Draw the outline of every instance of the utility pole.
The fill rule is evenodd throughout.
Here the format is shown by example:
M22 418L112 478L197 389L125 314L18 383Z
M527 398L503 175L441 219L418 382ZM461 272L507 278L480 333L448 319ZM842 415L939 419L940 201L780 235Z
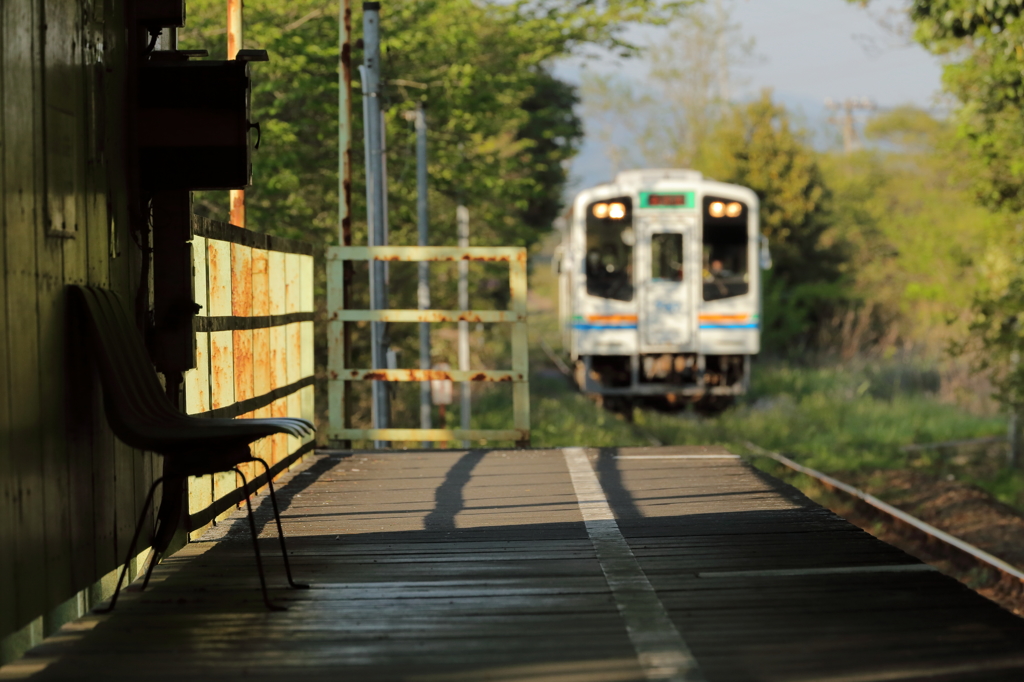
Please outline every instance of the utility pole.
M417 164L417 205L418 227L418 246L423 247L428 246L429 238L427 150L427 131L423 104L419 103L415 112L415 117ZM430 308L429 272L429 262L421 261L418 265L418 280L417 297L419 310L426 310ZM432 428L431 395L429 382L420 382L420 426L423 430ZM422 321L419 326L420 369L427 370L431 368L430 324Z
M379 2L363 2L364 64L362 68L365 142L367 167L366 172L368 227L370 246L380 246L385 245L383 183L381 162L382 137L380 128L381 120L380 97L380 47ZM378 429L388 428L389 419L388 389L385 382L374 380L372 386L373 428ZM370 289L372 310L382 310L387 308L387 296L383 261L370 261ZM371 322L371 349L373 369L386 369L386 350L384 336L384 322ZM388 448L388 441L375 440L375 448Z
M243 0L227 0L227 59L232 60L236 58L239 51L243 48L242 33L242 22ZM229 190L229 200L230 204L229 223L244 228L246 224L245 211L245 189Z
M339 4L339 61L338 176L338 196L339 200L338 223L339 243L343 246L352 246L351 220L351 51L351 0L341 0ZM345 310L351 308L351 290L353 282L351 261L342 263L343 295L342 305ZM345 367L352 367L351 340L352 324L342 321L342 356ZM343 392L341 402L344 428L351 428L351 392L344 382L340 382ZM338 444L344 449L351 448L351 442L347 440Z
M460 371L470 371L469 321L459 321L458 326L458 359ZM469 292L468 281L469 261L460 258L458 265L458 300L460 311L469 311ZM467 206L459 205L456 212L457 224L458 244L459 248L469 248L469 212ZM470 429L471 417L471 382L463 381L460 388L461 410L461 427L465 430ZM471 442L464 440L463 447L469 447Z
M836 102L829 98L824 101L827 108L837 113L828 121L839 126L843 137L844 154L851 154L859 145L856 137L855 120L855 110L862 110L870 111L876 108L874 103L869 98L862 98L858 99L848 98L840 102Z

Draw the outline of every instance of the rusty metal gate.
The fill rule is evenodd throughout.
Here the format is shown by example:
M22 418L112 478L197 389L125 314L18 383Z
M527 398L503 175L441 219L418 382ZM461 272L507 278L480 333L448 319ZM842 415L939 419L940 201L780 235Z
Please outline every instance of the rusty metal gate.
M333 247L327 252L328 277L329 357L328 361L329 401L329 438L339 440L428 441L475 440L498 440L515 441L520 447L528 446L530 438L529 388L527 321L527 258L525 248L519 247ZM510 310L460 311L432 310L345 310L343 268L345 261L367 261L371 260L416 262L429 261L478 261L505 262L509 263ZM347 382L366 381L414 382L436 380L498 382L513 382L513 429L360 429L347 427L345 417L345 394ZM408 322L458 322L507 323L512 325L511 347L512 370L478 370L366 369L345 367L343 344L344 323L357 321Z

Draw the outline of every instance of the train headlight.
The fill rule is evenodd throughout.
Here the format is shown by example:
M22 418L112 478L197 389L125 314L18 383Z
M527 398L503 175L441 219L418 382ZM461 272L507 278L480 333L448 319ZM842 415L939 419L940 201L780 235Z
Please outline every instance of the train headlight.
M615 202L608 205L608 217L618 220L624 218L626 214L626 209L624 203Z
M592 212L595 218L602 219L606 218L608 216L608 212L609 208L607 203L597 203L592 207Z
M731 202L725 206L725 214L731 218L735 218L739 217L742 212L742 204L735 202Z
M720 218L724 216L726 211L726 206L724 202L719 201L715 201L710 204L708 209L711 217L716 218Z

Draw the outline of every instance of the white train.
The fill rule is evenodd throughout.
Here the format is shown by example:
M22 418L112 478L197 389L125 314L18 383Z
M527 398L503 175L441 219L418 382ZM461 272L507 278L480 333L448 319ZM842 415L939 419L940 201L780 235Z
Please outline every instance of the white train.
M608 406L628 406L638 397L658 398L672 404L697 402L698 408L713 412L723 408L749 388L751 357L760 351L761 293L760 268L771 267L766 241L760 236L757 195L748 188L709 180L693 170L653 169L619 172L614 181L579 192L561 225L562 243L556 255L563 343L576 365L576 380L583 392L599 395Z

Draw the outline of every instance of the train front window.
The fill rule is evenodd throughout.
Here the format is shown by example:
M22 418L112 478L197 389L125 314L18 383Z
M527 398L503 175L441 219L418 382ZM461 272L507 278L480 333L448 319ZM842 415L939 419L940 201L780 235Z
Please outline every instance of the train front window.
M681 282L684 276L683 263L683 235L678 233L656 233L651 235L651 277L653 281L662 281Z
M632 216L632 201L628 196L594 202L588 206L586 214L586 247L585 266L587 294L594 296L623 301L632 301L634 293L633 272L633 247L635 243Z
M703 297L706 302L746 294L749 290L749 268L748 259L749 243L746 205L740 202L712 197L704 197L703 255Z

